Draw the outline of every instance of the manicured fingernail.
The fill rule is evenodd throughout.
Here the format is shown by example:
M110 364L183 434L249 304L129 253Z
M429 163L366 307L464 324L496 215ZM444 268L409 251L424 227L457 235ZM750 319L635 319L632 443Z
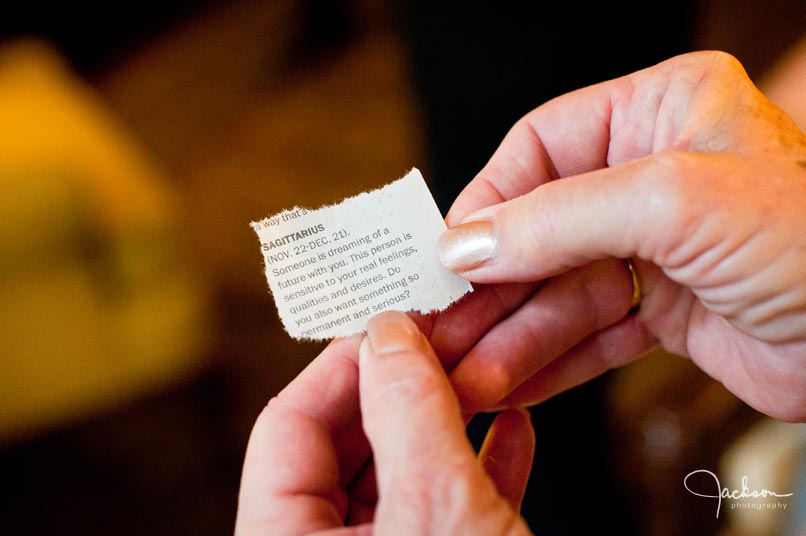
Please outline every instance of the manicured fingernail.
M443 233L438 242L438 253L440 260L445 267L454 271L466 271L479 267L493 257L496 247L492 224L490 221L474 221L459 225Z
M382 354L400 351L420 349L421 343L421 332L415 323L405 314L395 311L388 311L375 316L368 322L367 331L367 338L374 354Z

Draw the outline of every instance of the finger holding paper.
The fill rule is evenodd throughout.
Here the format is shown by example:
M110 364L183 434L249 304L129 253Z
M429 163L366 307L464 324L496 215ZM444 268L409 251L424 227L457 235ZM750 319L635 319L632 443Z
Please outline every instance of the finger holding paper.
M316 534L365 535L376 533L449 534L528 534L528 529L518 513L534 454L534 435L527 411L511 409L500 414L493 423L478 459L466 436L459 406L449 381L429 344L412 320L401 312L385 312L369 321L367 335L335 340L263 410L252 431L244 464L235 531L237 535L280 534Z
M606 258L634 259L644 292L639 315L605 329L591 323L591 337L607 341L607 349L588 340L569 352L575 360L560 359L531 383L522 374L512 373L523 393L536 384L545 393L551 380L569 387L624 361L614 353L624 346L639 355L657 338L666 349L689 357L746 402L769 415L787 420L806 420L806 234L806 139L793 123L752 85L738 62L723 53L686 54L635 74L565 95L535 110L517 124L483 171L461 194L447 218L451 229L440 240L443 264L474 282L491 283L539 281ZM485 384L482 363L489 358L482 339L452 374L462 383L475 376L477 384ZM632 323L637 322L652 336L648 338ZM575 316L573 322L591 322ZM632 344L639 335L643 344Z

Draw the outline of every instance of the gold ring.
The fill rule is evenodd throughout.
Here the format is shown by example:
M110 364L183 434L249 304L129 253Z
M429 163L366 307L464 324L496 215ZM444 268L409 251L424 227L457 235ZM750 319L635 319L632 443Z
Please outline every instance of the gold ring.
M633 292L630 313L635 312L639 307L643 296L639 277L631 259L625 259L626 263L631 275L632 280Z

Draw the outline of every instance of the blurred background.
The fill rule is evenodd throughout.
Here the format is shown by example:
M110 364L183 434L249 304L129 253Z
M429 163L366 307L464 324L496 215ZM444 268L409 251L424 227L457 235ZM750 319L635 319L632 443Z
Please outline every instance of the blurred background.
M0 18L0 453L0 476L5 488L0 514L5 534L231 534L242 460L251 425L263 406L321 350L322 344L295 342L283 332L264 278L258 242L247 223L296 204L316 207L400 177L414 165L423 171L444 213L463 185L481 168L513 121L554 95L645 67L688 49L719 48L735 54L766 93L805 125L806 121L806 11L800 1L681 1L648 10L642 1L598 6L586 2L489 4L339 0L126 2L105 6L79 2L56 5L32 0ZM539 445L523 513L537 534L749 535L806 533L806 430L759 416L681 357L658 352L532 409ZM756 487L795 492L785 511L729 510L714 518L714 504L683 489L685 475L708 468L734 489L745 474ZM490 419L480 415L468 429L477 443Z

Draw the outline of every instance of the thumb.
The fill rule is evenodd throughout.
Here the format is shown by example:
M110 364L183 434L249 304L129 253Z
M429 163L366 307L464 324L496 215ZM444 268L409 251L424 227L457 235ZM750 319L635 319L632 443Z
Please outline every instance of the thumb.
M620 165L546 183L515 199L474 212L439 238L439 253L442 264L476 283L533 281L552 276L606 257L628 258L635 256L654 261L660 252L673 247L684 239L681 226L687 216L697 213L696 198L683 200L683 189L673 187L680 182L668 179L678 176L689 158L666 154L657 154Z
M408 316L398 312L385 312L371 319L359 351L360 397L363 425L374 454L379 499L375 519L376 532L384 534L420 534L443 533L448 524L469 520L470 512L463 510L481 504L498 506L487 521L500 516L512 520L514 514L506 501L500 498L494 486L478 463L466 435L458 401L442 367L426 339Z

